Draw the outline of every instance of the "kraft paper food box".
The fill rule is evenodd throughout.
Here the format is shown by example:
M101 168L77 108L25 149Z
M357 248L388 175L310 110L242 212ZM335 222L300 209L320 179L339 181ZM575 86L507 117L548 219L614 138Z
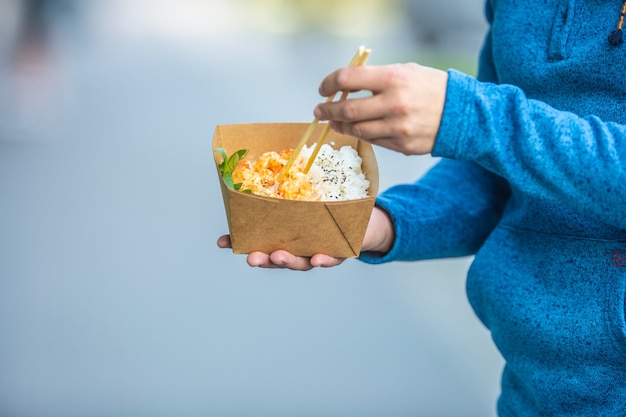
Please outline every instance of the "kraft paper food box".
M354 148L362 159L362 169L370 183L367 197L361 199L341 201L300 201L253 195L228 188L223 180L218 167L222 160L222 154L213 152L222 194L234 254L245 254L255 251L269 253L282 248L298 256L311 256L318 253L344 258L354 258L359 256L363 239L375 201L378 190L378 167L373 148L370 144L350 136L331 131L325 141L336 149L346 144ZM250 149L245 158L255 159L267 151L280 151L287 148L295 148L308 127L309 123L251 123L241 124L217 125L213 139L213 150L221 148L229 155L241 149ZM319 124L306 145L311 147L320 136L323 126Z

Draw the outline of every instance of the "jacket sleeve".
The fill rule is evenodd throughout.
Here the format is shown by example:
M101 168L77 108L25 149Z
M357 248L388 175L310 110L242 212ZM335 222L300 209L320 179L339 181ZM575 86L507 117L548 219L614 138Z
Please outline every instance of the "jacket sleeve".
M534 198L555 202L573 211L613 226L626 229L626 126L610 122L604 122L595 116L581 117L572 113L557 110L542 102L526 98L518 87L481 82L457 71L449 71L448 91L442 121L432 155L474 162L504 178L515 188Z
M377 205L388 212L394 225L395 239L392 249L385 255L363 252L359 259L369 263L381 263L394 260L407 261L471 255L475 253L498 222L509 195L508 184L501 178L489 172L473 162L455 161L443 158L418 181L412 184L396 185L378 196Z
M396 260L416 260L473 255L498 222L505 204L509 196L509 187L505 180L472 161L458 161L442 158L424 177L412 184L397 185L382 193L377 200L377 205L388 212L393 221L396 238L392 249L387 254L361 253L360 260L370 263L381 263ZM481 49L478 70L478 77L485 81L497 82L491 51L491 32L488 31ZM492 14L491 1L487 1L485 11L487 22L491 24Z

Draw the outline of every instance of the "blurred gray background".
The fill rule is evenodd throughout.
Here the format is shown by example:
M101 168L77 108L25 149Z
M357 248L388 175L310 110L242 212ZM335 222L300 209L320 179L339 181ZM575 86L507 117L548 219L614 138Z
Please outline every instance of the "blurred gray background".
M418 0L414 1L352 0L0 0L0 417L147 416L387 416L494 416L502 362L487 333L468 306L463 283L471 258L370 266L351 259L339 267L302 273L248 268L244 256L216 248L216 238L228 232L210 142L216 125L225 123L311 121L320 80L329 72L347 63L361 43L372 49L369 65L411 61L473 73L484 26L481 0ZM430 156L407 157L377 148L382 188L416 178L435 162Z

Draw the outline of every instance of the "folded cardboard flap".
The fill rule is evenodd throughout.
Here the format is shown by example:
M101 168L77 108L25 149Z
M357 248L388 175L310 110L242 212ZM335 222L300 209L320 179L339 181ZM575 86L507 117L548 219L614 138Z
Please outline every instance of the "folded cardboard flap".
M230 233L233 253L244 254L256 251L268 253L281 249L300 256L309 256L319 253L345 258L353 258L358 256L378 190L378 168L372 145L350 136L331 131L325 141L337 149L345 145L354 147L362 159L362 168L370 184L367 198L355 200L324 202L300 201L258 196L229 189L222 180L218 165L222 162L220 154L213 152ZM223 148L228 155L240 149L250 149L247 158L255 159L265 152L295 147L309 125L305 123L252 123L248 124L218 125L215 130L212 149ZM312 146L321 133L324 125L319 125L307 145Z

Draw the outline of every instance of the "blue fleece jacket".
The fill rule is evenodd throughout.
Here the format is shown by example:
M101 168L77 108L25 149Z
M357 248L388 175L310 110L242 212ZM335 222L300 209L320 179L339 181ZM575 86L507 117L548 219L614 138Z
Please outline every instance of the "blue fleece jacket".
M416 183L396 186L381 194L376 203L391 214L397 238L390 252L381 257L364 252L359 259L369 263L476 255L468 274L467 293L476 314L489 330L505 361L497 409L500 416L626 416L626 44L611 46L606 38L618 22L622 1L594 0L488 0L485 11L490 27L481 52L477 80L450 69L445 107L433 154L443 159Z

